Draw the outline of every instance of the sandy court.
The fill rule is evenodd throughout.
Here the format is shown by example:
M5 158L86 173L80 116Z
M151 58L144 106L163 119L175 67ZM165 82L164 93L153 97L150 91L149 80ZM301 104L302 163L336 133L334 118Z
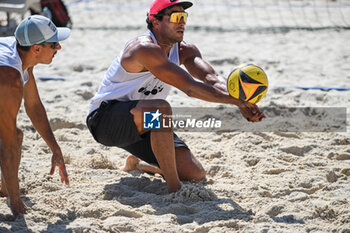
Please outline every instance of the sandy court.
M189 146L207 171L207 180L197 183L185 182L182 189L174 194L167 194L167 188L164 178L135 171L127 173L120 170L128 153L120 149L103 146L94 141L85 124L89 101L97 90L106 70L127 41L146 31L145 17L150 1L66 0L73 22L71 38L61 43L62 47L50 65L39 65L35 70L39 91L57 140L64 154L71 185L66 187L60 183L58 174L49 176L51 152L36 131L22 108L18 117L18 125L24 132L22 159L19 175L22 198L29 209L25 216L14 221L9 220L10 212L6 198L0 198L0 232L212 232L337 232L341 233L350 232L350 137L349 115L350 91L291 88L295 86L312 87L336 87L349 88L350 70L349 30L338 28L350 23L349 1L335 1L331 8L326 6L327 1L302 1L310 7L296 7L304 4L297 1L265 1L252 7L256 1L194 1L194 7L190 8L185 41L196 45L205 57L221 75L227 76L234 67L242 63L253 62L264 68L269 78L269 89L265 98L259 103L259 107L272 107L278 109L284 107L334 107L347 108L346 132L310 132L306 129L295 132L276 132L268 129L257 132L216 132L209 133L183 132L177 133ZM174 88L167 99L174 107L216 107L219 105L189 98ZM63 77L65 81L41 81L38 77Z

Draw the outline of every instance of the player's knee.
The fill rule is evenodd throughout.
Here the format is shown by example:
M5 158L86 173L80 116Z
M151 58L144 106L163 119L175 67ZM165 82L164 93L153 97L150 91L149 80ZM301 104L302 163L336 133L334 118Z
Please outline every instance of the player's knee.
M206 176L206 171L202 168L198 168L197 170L193 175L193 180L198 181L199 181L205 178Z
M172 114L172 112L171 105L165 100L160 99L156 99L154 100L150 100L140 101L138 105L130 111L133 115L141 114L142 115L144 110L147 109L147 111L155 111L159 110L161 113L166 114Z
M172 113L172 109L170 104L165 100L157 100L156 105L157 109L158 109L164 114L166 114L171 115Z
M194 167L196 168L192 168L190 172L187 173L187 175L183 176L182 179L187 180L195 181L199 181L205 178L206 176L206 171L201 167Z

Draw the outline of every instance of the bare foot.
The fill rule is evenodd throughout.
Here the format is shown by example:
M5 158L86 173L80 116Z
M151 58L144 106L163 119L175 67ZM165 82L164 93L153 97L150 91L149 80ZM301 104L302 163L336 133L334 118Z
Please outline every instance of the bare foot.
M133 155L129 155L126 160L124 168L122 170L126 172L129 171L137 170L138 169L137 166L139 164L140 160L141 159L139 159Z

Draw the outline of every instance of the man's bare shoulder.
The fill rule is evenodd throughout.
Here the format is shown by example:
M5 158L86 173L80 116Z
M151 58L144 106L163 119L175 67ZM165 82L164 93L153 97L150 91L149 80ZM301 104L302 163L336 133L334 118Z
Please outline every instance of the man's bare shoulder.
M154 43L151 37L147 36L140 36L129 42L125 49L121 59L121 63L125 70L129 72L135 73L147 71L146 64L152 63L153 59L157 58L159 60L162 56L165 57L165 54L158 45Z
M1 66L0 64L0 77L15 78L19 78L21 77L20 72L16 69L10 66Z
M135 60L135 59L139 61L141 60L148 59L151 57L156 56L156 57L165 56L165 54L163 50L162 50L160 46L154 43L151 37L146 35L147 36L140 36L134 39L128 43L124 51L124 53L122 57L122 62L124 62L127 60Z
M159 46L155 44L150 36L146 35L142 35L130 41L127 46L125 50L127 52L131 51L135 52L137 51L150 49L159 48Z
M19 71L12 67L8 66L0 66L0 84L3 85L9 85L22 86L21 80L21 76Z

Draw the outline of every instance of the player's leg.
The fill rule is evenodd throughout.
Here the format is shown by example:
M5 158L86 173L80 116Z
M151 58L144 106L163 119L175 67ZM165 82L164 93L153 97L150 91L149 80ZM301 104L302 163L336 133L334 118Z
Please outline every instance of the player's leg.
M23 203L20 198L18 175L18 167L20 155L19 153L20 147L18 143L21 139L22 135L18 135L16 124L16 117L22 100L23 92L23 87L20 78L19 73L15 75L10 75L14 73L6 67L7 68L1 68L1 74L5 73L8 75L0 75L0 138L2 142L2 146L0 156L0 164L4 188L1 190L6 192L10 198L10 205L12 212L15 217L20 213L24 213L25 209Z
M176 161L176 166L177 170L180 180L191 180L198 181L206 177L206 172L201 164L198 159L194 156L190 150L185 147L175 147ZM145 162L133 155L129 155L126 160L125 167L124 165L123 171L127 171L138 170L146 172L156 174L154 173L163 174L161 169L157 166Z
M163 174L162 173L161 169L157 166L149 164L149 163L143 161L137 157L133 155L129 155L126 160L125 163L125 164L122 170L127 172L128 171L138 170L150 173L157 174L155 173L161 174Z
M5 185L5 181L3 177L3 174L1 174L1 180L0 193L0 197L7 197L8 195L7 190ZM0 140L0 158L4 155L2 155L4 152L2 142L1 137Z
M23 134L22 130L21 130L17 128L17 145L16 162L16 166L18 171L20 163L21 158L22 144L23 138ZM1 177L1 181L0 194L1 197L7 197L8 195L7 188L6 190L5 180L2 173ZM2 144L0 140L0 153L2 153Z
M206 172L203 167L199 161L192 153L188 148L184 147L178 147L175 149L176 157L176 165L179 176L181 180L193 180L198 181L204 178L205 178Z
M100 143L106 146L117 146L126 150L143 160L149 163L159 164L169 188L170 193L178 190L181 186L177 173L175 161L175 152L173 138L172 128L161 131L151 131L148 129L143 129L143 111L157 111L159 108L163 114L171 115L171 107L165 100L140 100L138 101L129 101L125 102L119 101L114 101L102 102L99 108L87 117L87 124L90 131L96 140ZM123 170L131 170L138 162L134 157L129 157ZM142 166L147 164L139 163L144 170ZM132 152L136 149L136 153Z
M174 192L181 188L181 184L177 172L175 157L175 153L173 133L172 128L166 128L168 129L156 130L151 130L151 144L152 150L156 158L163 175L168 185L169 192ZM147 108L147 111L156 111L159 109L162 114L171 115L172 113L171 107L167 101L163 100L140 100L134 109L129 110L133 115L135 124L140 135L146 132L143 128L143 113Z
M197 160L184 142L175 134L172 134L173 138L175 150L176 169L180 179L183 180L195 180L197 181L202 179L205 177L206 173L199 161ZM126 171L134 170L136 169L147 172L163 174L162 170L158 168L161 166L152 165L158 162L158 157L156 162L152 162L151 158L155 156L153 146L151 152L148 147L147 140L143 141L144 142L133 144L131 147L124 148L134 155L128 156L124 169ZM143 127L142 125L143 121L139 115L139 119L138 126L138 130L141 131ZM157 109L160 109L163 114L164 110L160 106L159 102L157 105ZM142 154L148 154L148 157L142 157ZM157 132L156 129L150 133L153 134ZM144 106L141 106L143 110L148 109ZM149 102L144 105L149 106ZM139 153L141 149L143 153ZM143 162L145 161L150 162L150 163ZM169 108L171 106L165 106ZM134 120L138 118L136 116ZM152 109L155 111L156 109ZM138 148L140 149L133 149Z

